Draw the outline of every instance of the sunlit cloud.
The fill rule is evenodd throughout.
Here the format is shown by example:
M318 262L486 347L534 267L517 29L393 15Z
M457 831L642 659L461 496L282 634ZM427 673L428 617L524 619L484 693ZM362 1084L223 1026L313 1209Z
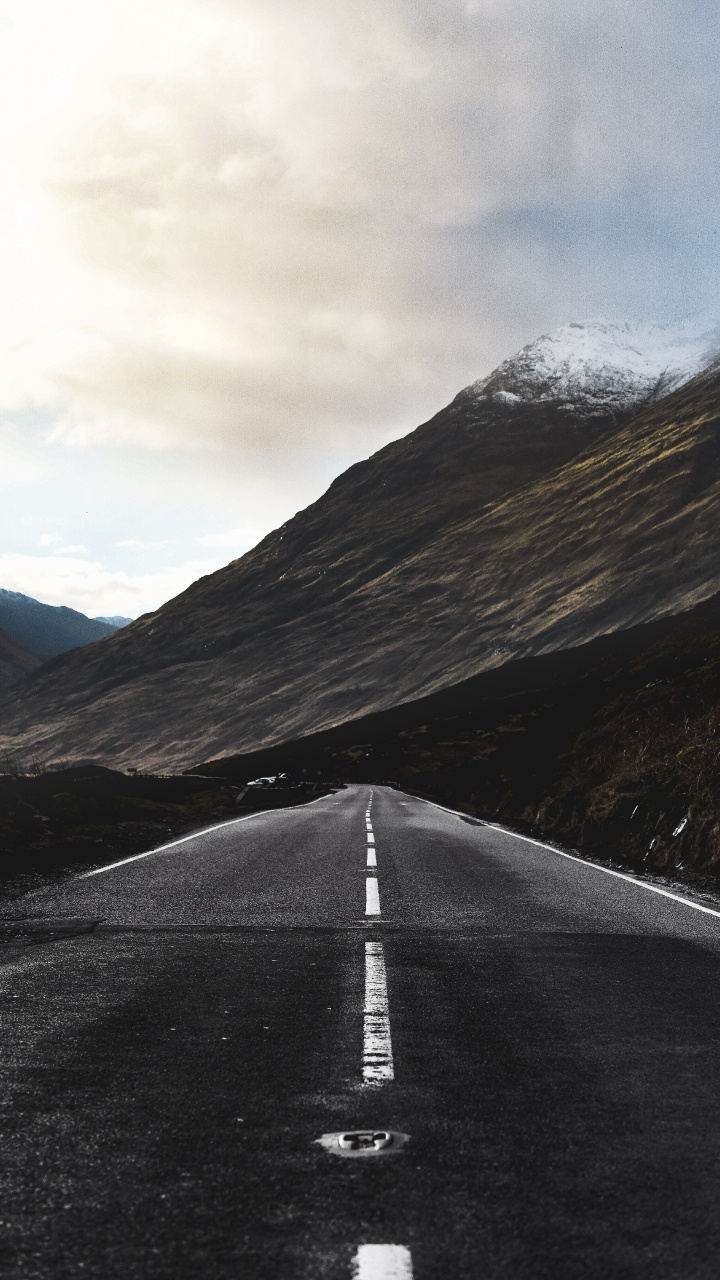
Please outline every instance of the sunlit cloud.
M248 526L230 530L226 532L213 533L200 536L197 541L200 546L211 548L221 548L234 549L239 548L246 550L252 547L267 531L252 526Z
M718 178L712 63L705 46L703 4L690 14L665 1L628 7L608 0L590 8L562 0L390 2L217 0L72 0L56 9L40 0L10 0L0 74L1 256L6 289L0 325L5 357L0 394L5 405L45 404L56 411L52 438L77 447L120 440L157 448L210 449L242 455L317 447L329 438L374 440L405 412L442 396L462 376L476 376L540 325L626 304L640 311L669 305L663 246L649 236L643 259L637 260L636 226L647 232L655 198L666 222L697 223L716 207ZM582 230L584 254L555 262L542 224L551 209L555 221ZM608 206L624 208L634 273L605 234ZM691 309L705 276L687 253L681 309Z
M219 561L195 559L154 572L134 575L126 572L109 571L101 563L72 556L50 557L6 554L0 556L0 581L5 589L18 591L51 605L67 605L91 616L104 615L134 616L153 610L170 597L177 595L199 577L220 567Z

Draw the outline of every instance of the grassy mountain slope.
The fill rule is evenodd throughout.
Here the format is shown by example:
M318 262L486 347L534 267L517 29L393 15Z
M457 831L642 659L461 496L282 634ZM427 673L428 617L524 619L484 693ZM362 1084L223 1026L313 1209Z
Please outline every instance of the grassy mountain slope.
M18 643L10 636L0 629L0 690L7 689L41 665L45 659L39 655L31 652Z
M606 420L582 426L556 406L488 405L481 412L458 396L441 423L437 420L344 474L322 498L240 560L198 583L169 604L88 650L56 659L3 704L0 748L31 751L42 760L90 757L110 763L168 767L286 739L430 693L516 658L580 644L595 636L686 609L714 592L720 582L720 436L720 374L706 374L623 424Z

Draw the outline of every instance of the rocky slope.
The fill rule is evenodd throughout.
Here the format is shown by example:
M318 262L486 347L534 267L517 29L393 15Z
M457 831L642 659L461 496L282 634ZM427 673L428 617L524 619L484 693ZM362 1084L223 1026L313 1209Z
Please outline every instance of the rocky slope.
M46 656L53 656L79 646L83 646L100 639L118 629L127 620L92 619L80 612L64 606L50 606L18 592L0 589L0 627L19 644L34 653Z
M0 630L0 691L7 689L41 665L45 659L39 655L31 652L18 643L4 631Z
M517 657L575 645L595 636L684 609L716 591L720 582L720 531L716 517L720 486L720 376L711 363L712 338L597 324L565 328L534 343L483 381L468 388L430 422L342 475L323 497L238 561L195 584L180 597L88 650L56 659L3 703L1 747L45 759L93 758L117 765L176 766L293 737L441 689Z

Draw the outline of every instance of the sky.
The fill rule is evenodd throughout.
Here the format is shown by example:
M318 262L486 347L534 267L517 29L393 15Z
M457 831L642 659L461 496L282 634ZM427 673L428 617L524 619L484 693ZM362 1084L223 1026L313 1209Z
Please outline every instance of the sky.
M0 0L0 586L93 614L138 616L240 554L323 492L336 474L433 415L460 390L532 339L563 323L591 318L667 321L695 313L718 314L720 175L720 16L712 0L353 0Z

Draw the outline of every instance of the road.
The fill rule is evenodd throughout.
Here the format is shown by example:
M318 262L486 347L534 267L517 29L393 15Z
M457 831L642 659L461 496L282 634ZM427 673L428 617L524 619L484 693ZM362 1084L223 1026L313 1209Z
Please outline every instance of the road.
M14 902L0 922L0 1100L2 1123L0 1268L15 1280L350 1280L558 1280L717 1277L720 1246L720 918L512 835L390 789L355 786L303 807L251 816ZM375 1154L344 1157L315 1139L352 1129L410 1135Z

